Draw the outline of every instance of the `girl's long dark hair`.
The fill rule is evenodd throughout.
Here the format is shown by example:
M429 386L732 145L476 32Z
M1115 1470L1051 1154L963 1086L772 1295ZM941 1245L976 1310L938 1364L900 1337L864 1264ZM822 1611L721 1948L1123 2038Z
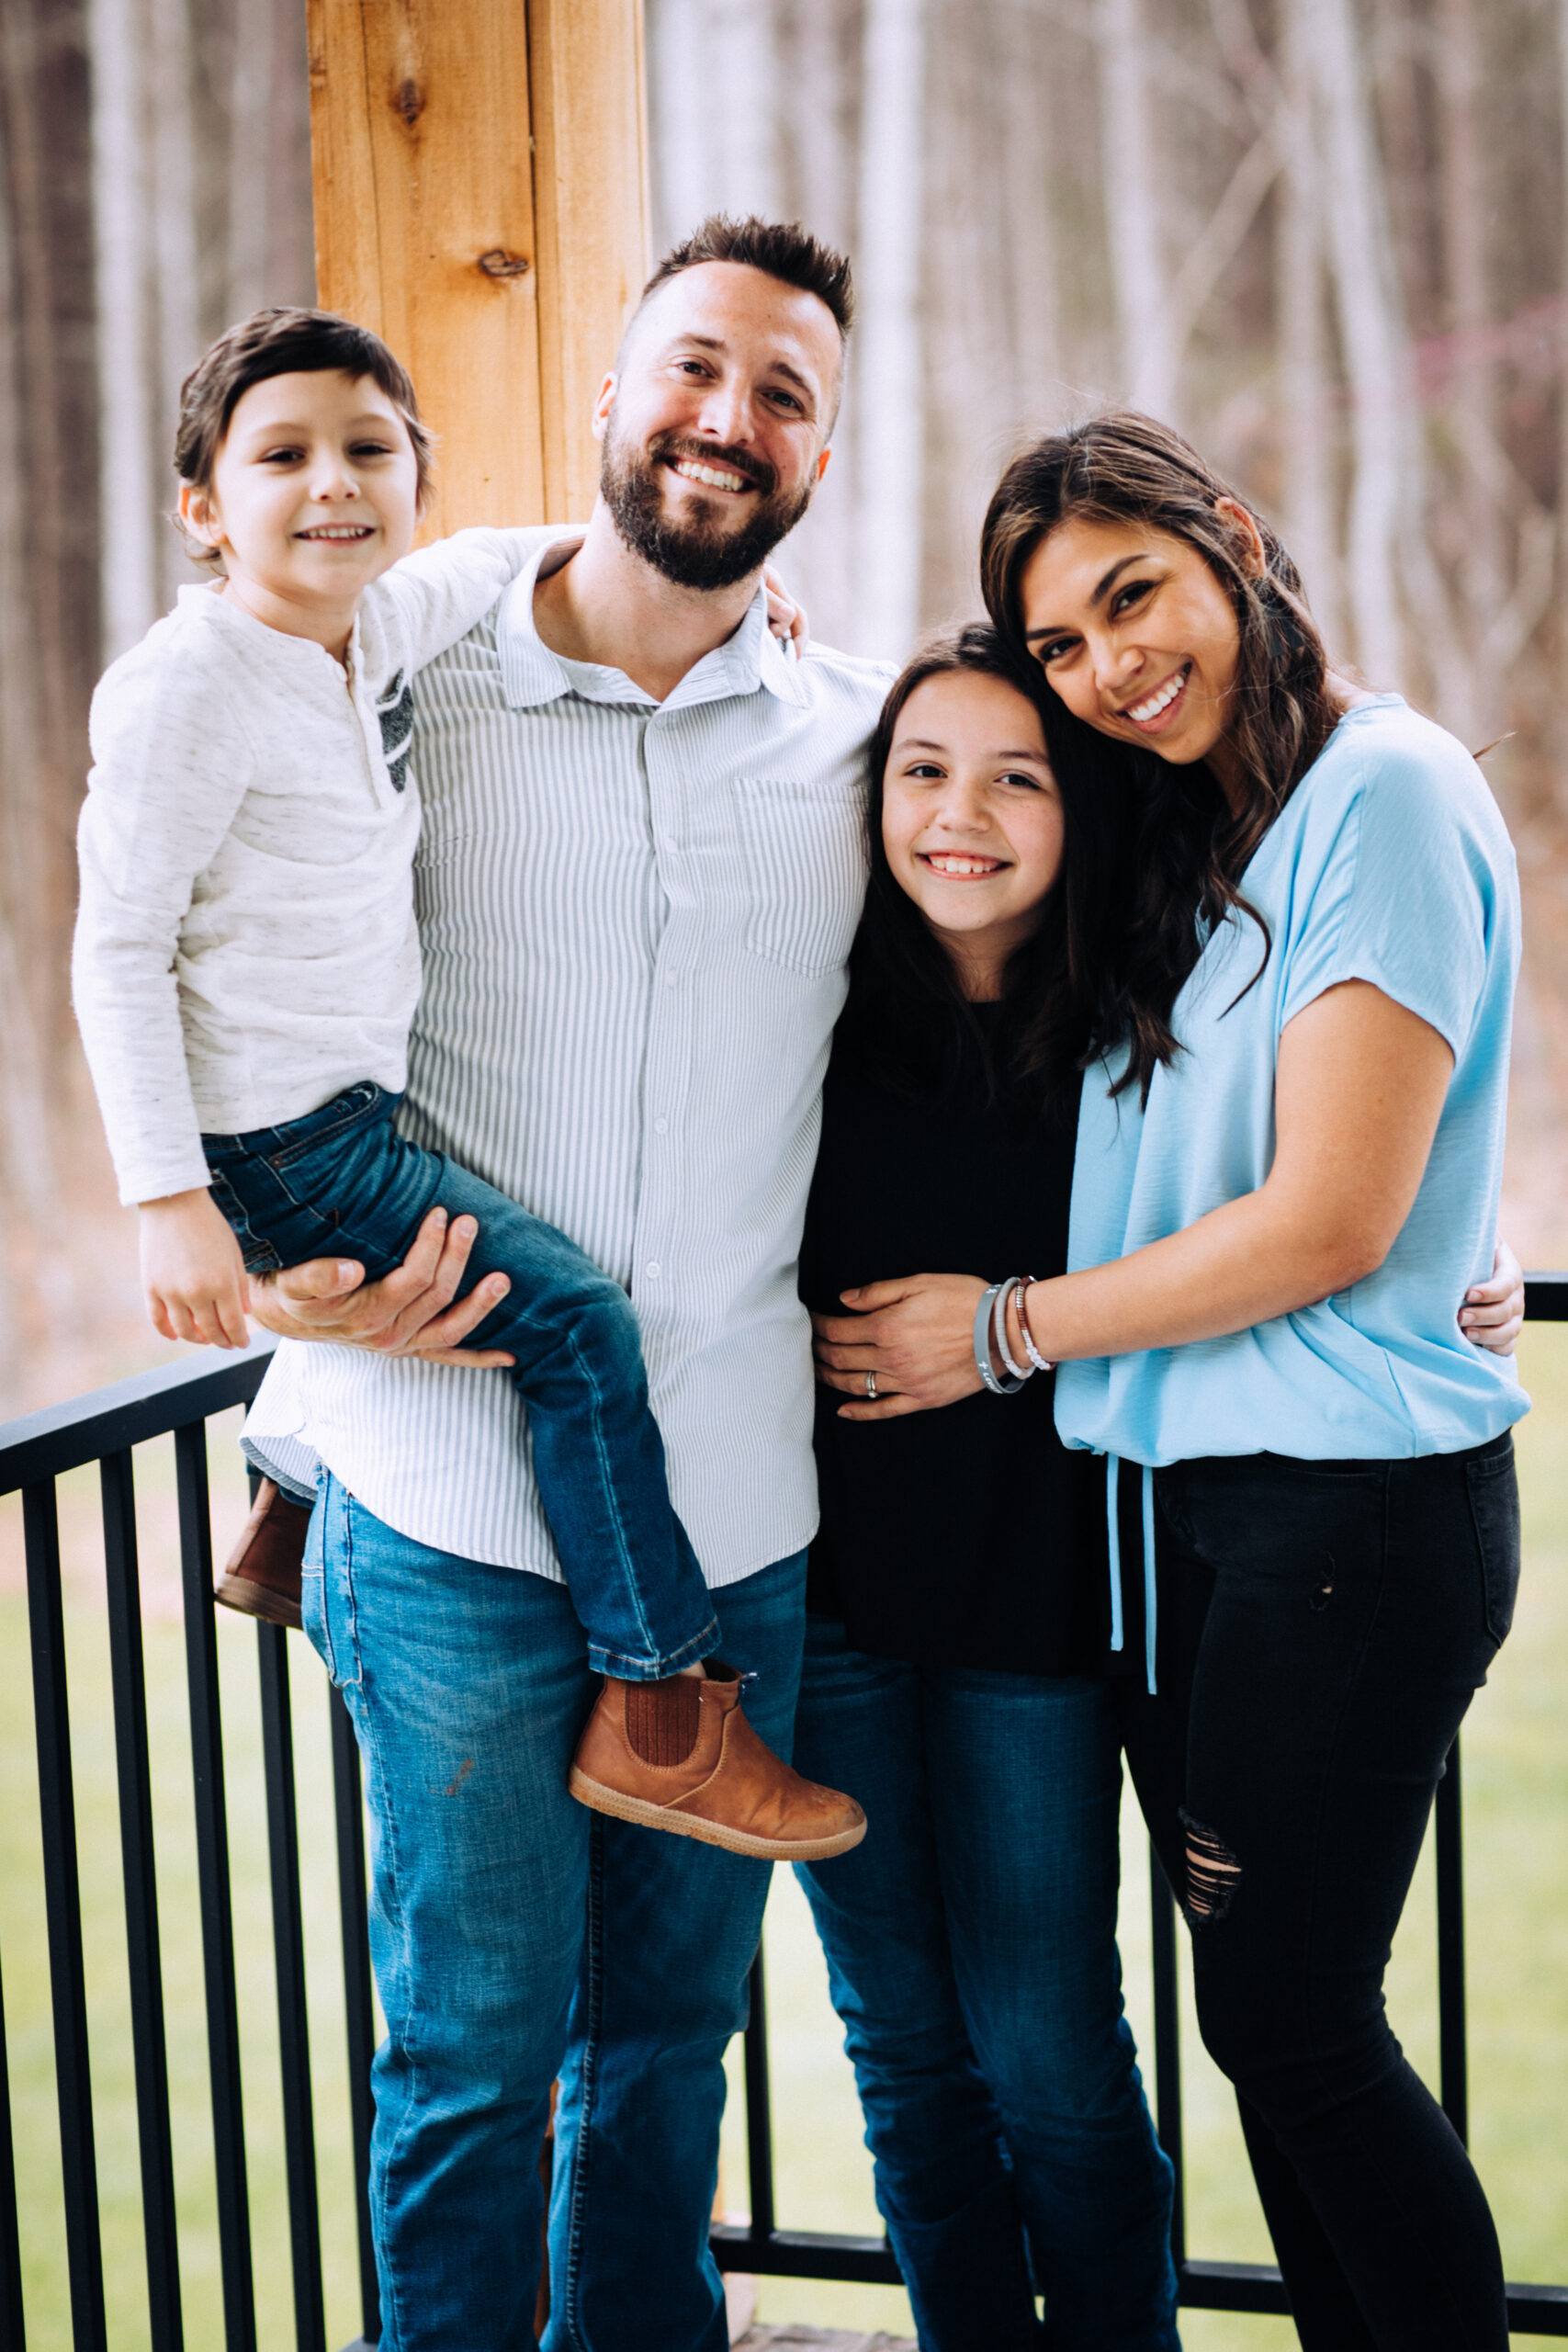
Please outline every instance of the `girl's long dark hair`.
M1131 786L1132 827L1122 850L1128 865L1127 929L1106 967L1101 1046L1127 1043L1131 1060L1122 1083L1146 1092L1156 1068L1177 1053L1171 1009L1211 931L1235 910L1253 916L1269 954L1268 932L1241 894L1240 878L1258 843L1330 737L1340 711L1329 689L1326 655L1292 559L1266 521L1254 514L1266 559L1261 575L1248 569L1248 541L1218 503L1240 498L1174 430L1133 411L1111 412L1042 440L1010 465L988 507L981 546L982 589L993 623L1019 658L1025 658L1022 574L1042 540L1069 518L1139 525L1181 539L1201 555L1228 595L1237 619L1239 649L1228 741L1239 757L1247 789L1241 812L1234 815L1206 763L1179 767L1139 747L1121 745L1075 718L1049 689L1044 707L1047 742L1059 780L1090 791L1097 777L1123 796Z
M994 629L976 623L927 644L907 665L889 692L870 743L869 882L865 911L851 958L851 990L839 1039L880 1082L908 1098L972 1100L976 1088L1024 1125L1071 1121L1080 1076L1105 1013L1100 980L1104 942L1116 924L1113 887L1115 840L1127 813L1114 786L1081 769L1061 784L1066 821L1063 871L1044 903L1038 929L1012 956L1005 974L1001 1022L986 1021L965 999L953 961L891 872L881 835L886 771L900 715L915 690L932 677L964 673L997 678L1015 689L1043 718L1050 695L1038 663L1021 659Z

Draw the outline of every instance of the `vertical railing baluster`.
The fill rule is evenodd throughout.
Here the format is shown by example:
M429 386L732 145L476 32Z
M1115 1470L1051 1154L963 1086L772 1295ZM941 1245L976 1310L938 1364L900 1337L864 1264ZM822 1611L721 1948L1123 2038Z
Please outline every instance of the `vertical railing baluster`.
M211 1544L205 1423L196 1422L175 1431L184 1605L219 2227L222 2275L226 2352L257 2352L230 1881L220 1693L212 1589Z
M369 1959L364 1810L359 1755L352 1721L340 1693L327 1683L333 1765L355 2205L364 2342L374 2345L380 2337L380 2312L369 2199L369 2162L374 2108L370 2074L375 2041L373 1999Z
M26 2338L15 2165L3 1991L0 1987L0 2343L6 2352L25 2352Z
M299 2352L326 2352L320 2219L315 2149L287 1633L282 1626L259 1623L257 1629L265 1771L296 2336Z
M70 2289L74 2352L107 2352L76 1845L58 1521L53 1479L22 1488L44 1877Z
M182 2352L183 2331L156 1883L155 1858L132 1460L129 1451L105 1456L100 1464L108 1623L144 2231L152 2352Z
M1438 1786L1436 1804L1436 1852L1440 2083L1442 2107L1461 2141L1468 2141L1468 2107L1465 1948L1463 1902L1461 1759L1459 1739L1456 1736Z
M749 2015L744 2039L744 2073L747 2104L747 2138L751 2235L765 2244L776 2228L763 1953L761 1941L750 1969Z
M1177 1904L1152 1840L1149 1845L1149 1879L1155 2026L1155 2061L1157 2135L1174 2170L1171 2234L1172 2251L1179 2271L1186 2259L1182 2109L1178 1973Z

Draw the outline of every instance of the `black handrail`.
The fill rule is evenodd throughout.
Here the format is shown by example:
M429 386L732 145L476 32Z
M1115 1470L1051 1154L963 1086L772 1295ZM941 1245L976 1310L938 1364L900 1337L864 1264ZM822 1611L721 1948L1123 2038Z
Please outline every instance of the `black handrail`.
M91 1462L100 1465L148 2296L153 2352L183 2352L131 1447L174 1434L226 2352L257 2352L219 1691L205 1422L254 1396L265 1368L271 1342L234 1354L212 1350L0 1428L0 1494L22 1490L68 2271L75 2352L102 2352L107 2341L77 1864L55 1479ZM286 1635L258 1625L258 1658L298 2352L326 2352ZM342 1699L328 1688L364 2346L380 2334L367 2188L374 2032L359 1754ZM751 2217L748 2223L714 2225L712 2246L721 2269L896 2284L900 2275L886 2237L810 2233L779 2227L775 2211L763 1963L760 1951L751 1972L751 2013L744 2042ZM1155 2011L1154 2075L1158 2133L1176 2170L1173 2241L1184 2305L1281 2314L1288 2307L1273 2267L1190 2259L1186 2249L1176 1904L1150 1849ZM1467 2127L1461 1781L1457 1741L1437 1798L1439 2047L1442 2104L1462 2137ZM25 2326L2 2001L0 2002L0 2348L25 2352ZM1507 2292L1513 2330L1536 2335L1568 2336L1568 2286L1512 2285ZM1530 1318L1568 1321L1568 1273L1530 1275L1526 1288Z

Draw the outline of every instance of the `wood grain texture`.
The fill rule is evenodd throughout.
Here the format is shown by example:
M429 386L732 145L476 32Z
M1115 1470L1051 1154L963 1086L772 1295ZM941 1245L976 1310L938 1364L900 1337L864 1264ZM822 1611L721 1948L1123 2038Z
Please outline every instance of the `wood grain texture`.
M592 410L624 326L649 272L647 143L642 13L638 0L529 0L530 48L536 129L535 193L539 263L539 334L547 519L564 520L587 514L598 483L598 450L589 429Z
M647 253L640 0L308 0L318 300L378 331L411 368L425 416L440 437L437 497L423 537L473 524L564 519L589 511L598 473L589 414Z

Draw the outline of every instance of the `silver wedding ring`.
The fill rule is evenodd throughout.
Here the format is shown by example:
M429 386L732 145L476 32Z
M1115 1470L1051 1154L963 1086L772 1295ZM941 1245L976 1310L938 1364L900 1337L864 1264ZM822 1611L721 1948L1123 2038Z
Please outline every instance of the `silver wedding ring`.
M868 1369L865 1374L865 1394L868 1401L874 1401L877 1396L876 1376L874 1369Z

